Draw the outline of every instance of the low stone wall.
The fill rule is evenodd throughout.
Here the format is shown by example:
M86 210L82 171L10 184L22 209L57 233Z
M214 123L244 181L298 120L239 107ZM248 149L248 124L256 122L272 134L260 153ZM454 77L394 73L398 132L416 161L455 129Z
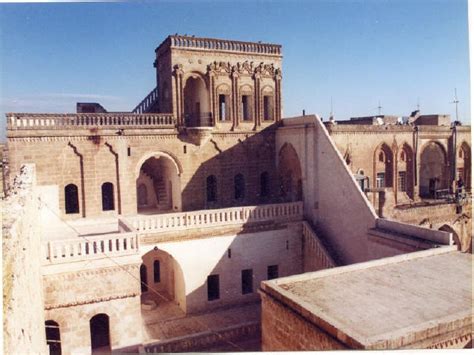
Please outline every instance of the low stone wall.
M289 308L264 292L260 291L262 302L262 351L297 351L338 350L348 349L344 345L333 338L327 333L313 325Z
M40 272L40 241L41 235L38 220L40 204L35 192L35 170L33 165L26 165L21 168L20 175L16 177L6 199L2 201L3 219L2 233L3 261L3 284L4 354L35 353L47 353L45 334L45 323L43 308L43 299L42 284Z
M230 327L214 332L210 331L200 333L193 335L162 342L144 345L144 351L147 353L168 353L197 351L201 349L221 344L226 342L230 342L248 337L258 336L260 333L260 323L249 323L247 324Z

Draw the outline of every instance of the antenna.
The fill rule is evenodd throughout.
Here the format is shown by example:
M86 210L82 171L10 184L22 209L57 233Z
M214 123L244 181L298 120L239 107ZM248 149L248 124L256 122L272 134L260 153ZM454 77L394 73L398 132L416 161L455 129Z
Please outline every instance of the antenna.
M456 121L459 121L458 116L458 105L460 101L458 100L457 95L457 90L455 87L454 91L455 95L454 96L454 101L450 103L454 103L456 107Z
M381 115L381 110L383 107L382 108L381 104L379 99L377 108L378 110L378 115Z
M420 111L420 101L418 96L417 101L417 105L416 106L418 111Z

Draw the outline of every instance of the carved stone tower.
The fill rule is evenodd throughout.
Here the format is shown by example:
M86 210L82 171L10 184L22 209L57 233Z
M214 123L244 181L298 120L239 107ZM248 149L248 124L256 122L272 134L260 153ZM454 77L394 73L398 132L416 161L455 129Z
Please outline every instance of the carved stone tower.
M211 127L221 130L258 130L280 120L282 111L281 102L281 45L234 41L173 35L168 37L157 47L155 63L157 82L156 104L153 109L162 113L173 113L177 120L178 127Z

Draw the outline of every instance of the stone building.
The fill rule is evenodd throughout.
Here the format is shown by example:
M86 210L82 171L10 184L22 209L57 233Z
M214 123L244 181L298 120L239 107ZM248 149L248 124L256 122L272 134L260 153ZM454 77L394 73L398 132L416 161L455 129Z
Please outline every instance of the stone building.
M471 231L472 219L470 199L471 185L471 127L452 123L449 115L422 115L416 110L408 117L403 118L394 116L357 117L346 121L332 121L325 123L331 136L362 189L375 208L379 216L437 229L448 230L454 234L457 243L463 251L471 249Z
M6 352L26 350L57 353L84 352L101 350L190 351L218 342L235 340L248 334L257 337L260 328L258 287L261 281L453 244L452 231L437 231L380 218L358 185L318 116L282 119L281 79L281 47L277 45L174 35L167 38L156 50L155 64L157 87L131 112L108 112L98 103L78 103L76 114L55 114L7 113L7 196L3 203L10 222L3 225L5 249L24 257L11 259L3 279L18 278L5 298L6 307L14 312L5 326ZM28 307L22 294L39 296Z

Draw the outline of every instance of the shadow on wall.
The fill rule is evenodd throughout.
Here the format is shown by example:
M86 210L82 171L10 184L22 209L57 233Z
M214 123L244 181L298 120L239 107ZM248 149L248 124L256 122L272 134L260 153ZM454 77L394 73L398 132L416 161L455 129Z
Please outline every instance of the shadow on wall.
M258 288L261 281L273 278L303 273L303 263L301 229L301 223L284 224L272 222L265 225L261 223L246 224L240 231L230 232L226 235L180 242L161 243L143 256L145 273L141 276L142 286L142 301L152 298L157 299L158 307L155 311L159 311L159 303L166 299L175 303L186 313L215 310L215 308L244 303L259 301ZM153 294L160 294L155 298Z
M301 167L298 172L291 174L292 168L284 168L292 162L284 154L283 171L277 172L275 161L275 125L259 132L249 135L239 135L234 138L225 138L226 142L213 137L202 147L192 146L189 153L198 159L201 149L208 149L210 145L215 151L215 155L206 161L202 162L182 191L182 210L187 211L216 208L220 208L271 203L296 201L301 199L301 193L296 193L302 189L296 186L301 180ZM235 139L235 143L229 149L224 149L224 144L228 144L228 139Z

